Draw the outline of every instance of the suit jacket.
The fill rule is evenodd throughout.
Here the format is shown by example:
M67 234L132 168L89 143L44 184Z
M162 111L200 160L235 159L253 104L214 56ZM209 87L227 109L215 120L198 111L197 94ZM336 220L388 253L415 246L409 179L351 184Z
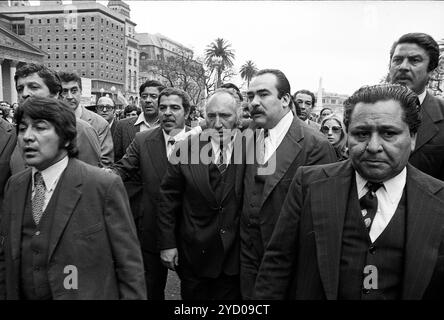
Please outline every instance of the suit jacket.
M164 136L161 128L157 127L146 131L137 133L135 138L127 149L126 155L112 167L118 175L119 174L124 182L131 181L142 182L143 188L142 209L139 215L135 215L136 223L138 228L142 249L155 253L159 252L157 240L157 220L158 204L160 200L160 184L166 172L168 161L165 146Z
M422 122L417 134L416 146L414 151L410 157L410 163L420 170L436 178L444 181L444 100L434 96L427 92L426 96L421 107L420 113Z
M320 126L321 128L320 124L319 124L316 122L308 119L308 125L314 129L314 130L319 131L320 131Z
M6 121L0 117L0 213L3 197L4 188L8 179L11 174L9 164L13 151L15 147L17 138L16 135L15 127Z
M120 177L84 163L76 159L70 159L67 167L60 178L56 188L60 188L59 195L56 201L48 249L48 277L53 299L146 299L143 263L134 225L131 215L128 200ZM31 170L30 168L10 178L6 191L5 209L0 228L0 298L19 299L21 246L21 236L24 211L28 188L31 181ZM75 265L78 270L78 290L64 289L64 268L68 265Z
M197 156L198 163L193 164L191 158L193 152L201 151L209 142L200 140L201 134L196 134L181 142L179 148L186 144L187 158L188 163L173 164L169 160L167 171L161 185L161 196L158 216L160 249L177 248L179 253L179 268L185 267L190 269L200 277L217 278L224 269L223 263L227 264L231 274L237 274L239 270L239 218L241 207L243 167L240 158L230 164L235 170L235 182L230 189L225 190L222 197L218 200L210 184L209 169L209 164L202 163L201 158ZM227 196L234 189L234 198ZM227 207L233 208L229 212L225 211ZM185 148L180 150L181 154ZM242 156L238 153L236 157Z
M113 137L114 145L114 158L115 162L119 161L125 154L126 150L133 140L137 132L140 132L140 125L136 126L134 125L138 118L139 117L132 117L117 121L116 126L115 133Z
M338 295L339 276L343 227L349 199L349 190L355 176L350 160L328 165L300 168L291 186L271 240L264 256L256 283L256 297L260 299L282 299L286 298L307 299L337 299ZM407 168L406 193L407 204L406 213L406 235L402 299L443 299L444 271L444 213L442 209L444 205L444 183L421 172L409 164ZM287 295L293 277L295 281L291 297Z
M82 106L82 114L80 118L81 119L89 123L97 132L99 138L101 154L101 164L106 167L109 167L114 161L114 151L113 140L109 124L106 120L99 115L89 110Z
M263 198L260 207L259 217L261 218L261 231L264 249L271 236L281 208L287 194L290 184L293 179L297 169L301 166L308 165L322 164L334 162L338 159L333 148L325 137L320 133L315 131L297 117L295 116L289 129L275 153L276 158L276 169L274 173L266 177L263 193ZM241 227L241 239L249 239L248 229L244 226L248 224L249 218L245 212L242 212ZM247 160L253 151L254 140L250 139L247 146ZM245 194L253 192L252 190L245 188ZM241 250L251 250L250 248L242 247ZM247 167L254 165L247 163Z
M78 154L77 158L82 161L91 165L96 166L100 166L101 161L100 156L101 155L99 138L97 133L95 129L87 122L80 119L76 119L76 128L77 132L76 141L78 150ZM26 169L26 165L17 144L11 156L10 166L12 175L22 171Z

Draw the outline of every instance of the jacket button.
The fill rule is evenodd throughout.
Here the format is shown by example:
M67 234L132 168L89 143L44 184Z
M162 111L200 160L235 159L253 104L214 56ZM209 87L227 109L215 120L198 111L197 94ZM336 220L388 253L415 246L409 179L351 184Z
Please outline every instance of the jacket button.
M224 229L220 229L220 233L223 234L226 232Z
M201 251L203 255L204 254L207 252L204 250Z
M40 234L40 231L36 231L35 234L37 236L41 235Z
M373 245L372 244L369 248L369 250L370 254L374 255L376 252L376 247Z

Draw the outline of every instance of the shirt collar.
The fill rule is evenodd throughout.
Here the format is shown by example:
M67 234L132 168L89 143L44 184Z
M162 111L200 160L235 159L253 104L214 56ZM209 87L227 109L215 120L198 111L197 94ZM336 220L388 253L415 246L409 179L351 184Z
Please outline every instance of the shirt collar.
M57 182L60 176L68 165L68 160L69 160L68 156L65 156L65 157L56 163L47 168L42 171L41 171L43 179L45 183L46 189L48 191L52 190L54 186ZM35 174L38 170L34 167L32 167L32 186L34 186L34 176Z
M176 141L175 142L183 140L186 136L185 131L185 126L183 129L179 131L176 135L172 136L168 134L162 129L162 132L164 136L165 142L167 144L171 137L172 138Z
M294 117L292 112L288 112L276 125L276 126L268 130L269 134L269 138L274 142L278 141L280 137L285 135L290 127L293 121Z
M237 132L235 132L235 134L231 137L231 141L226 145L226 151L227 151L230 156L232 151L235 138L236 138ZM220 146L219 142L217 142L213 139L211 139L212 148L215 154L218 154L220 150Z
M139 125L143 122L147 127L151 128L153 126L158 124L159 123L159 119L156 120L153 124L149 124L146 120L144 116L143 112L141 112L138 117L135 123L134 122L134 126L138 126Z
M390 200L393 203L398 197L396 195L402 194L406 181L407 170L405 166L404 168L399 174L392 178L384 182L383 183L385 190L386 190ZM358 194L358 198L361 198L368 191L366 187L367 180L362 177L356 170L356 182Z
M417 95L421 105L422 105L423 102L426 96L427 92L427 91L425 88L424 91L422 93Z

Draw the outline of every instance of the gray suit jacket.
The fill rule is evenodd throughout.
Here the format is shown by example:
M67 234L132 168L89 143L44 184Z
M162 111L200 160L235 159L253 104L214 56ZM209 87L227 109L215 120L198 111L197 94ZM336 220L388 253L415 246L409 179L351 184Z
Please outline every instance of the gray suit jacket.
M3 197L3 193L7 180L11 174L9 164L12 154L16 144L16 132L14 126L9 123L0 117L0 213L1 211L1 206Z

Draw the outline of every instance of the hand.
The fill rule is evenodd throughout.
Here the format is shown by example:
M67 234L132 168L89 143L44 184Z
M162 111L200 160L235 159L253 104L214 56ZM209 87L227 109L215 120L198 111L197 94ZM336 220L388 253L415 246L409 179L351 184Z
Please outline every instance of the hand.
M160 253L160 257L163 264L164 265L169 269L175 271L176 266L178 266L178 252L177 248L173 248L171 249L161 250Z

